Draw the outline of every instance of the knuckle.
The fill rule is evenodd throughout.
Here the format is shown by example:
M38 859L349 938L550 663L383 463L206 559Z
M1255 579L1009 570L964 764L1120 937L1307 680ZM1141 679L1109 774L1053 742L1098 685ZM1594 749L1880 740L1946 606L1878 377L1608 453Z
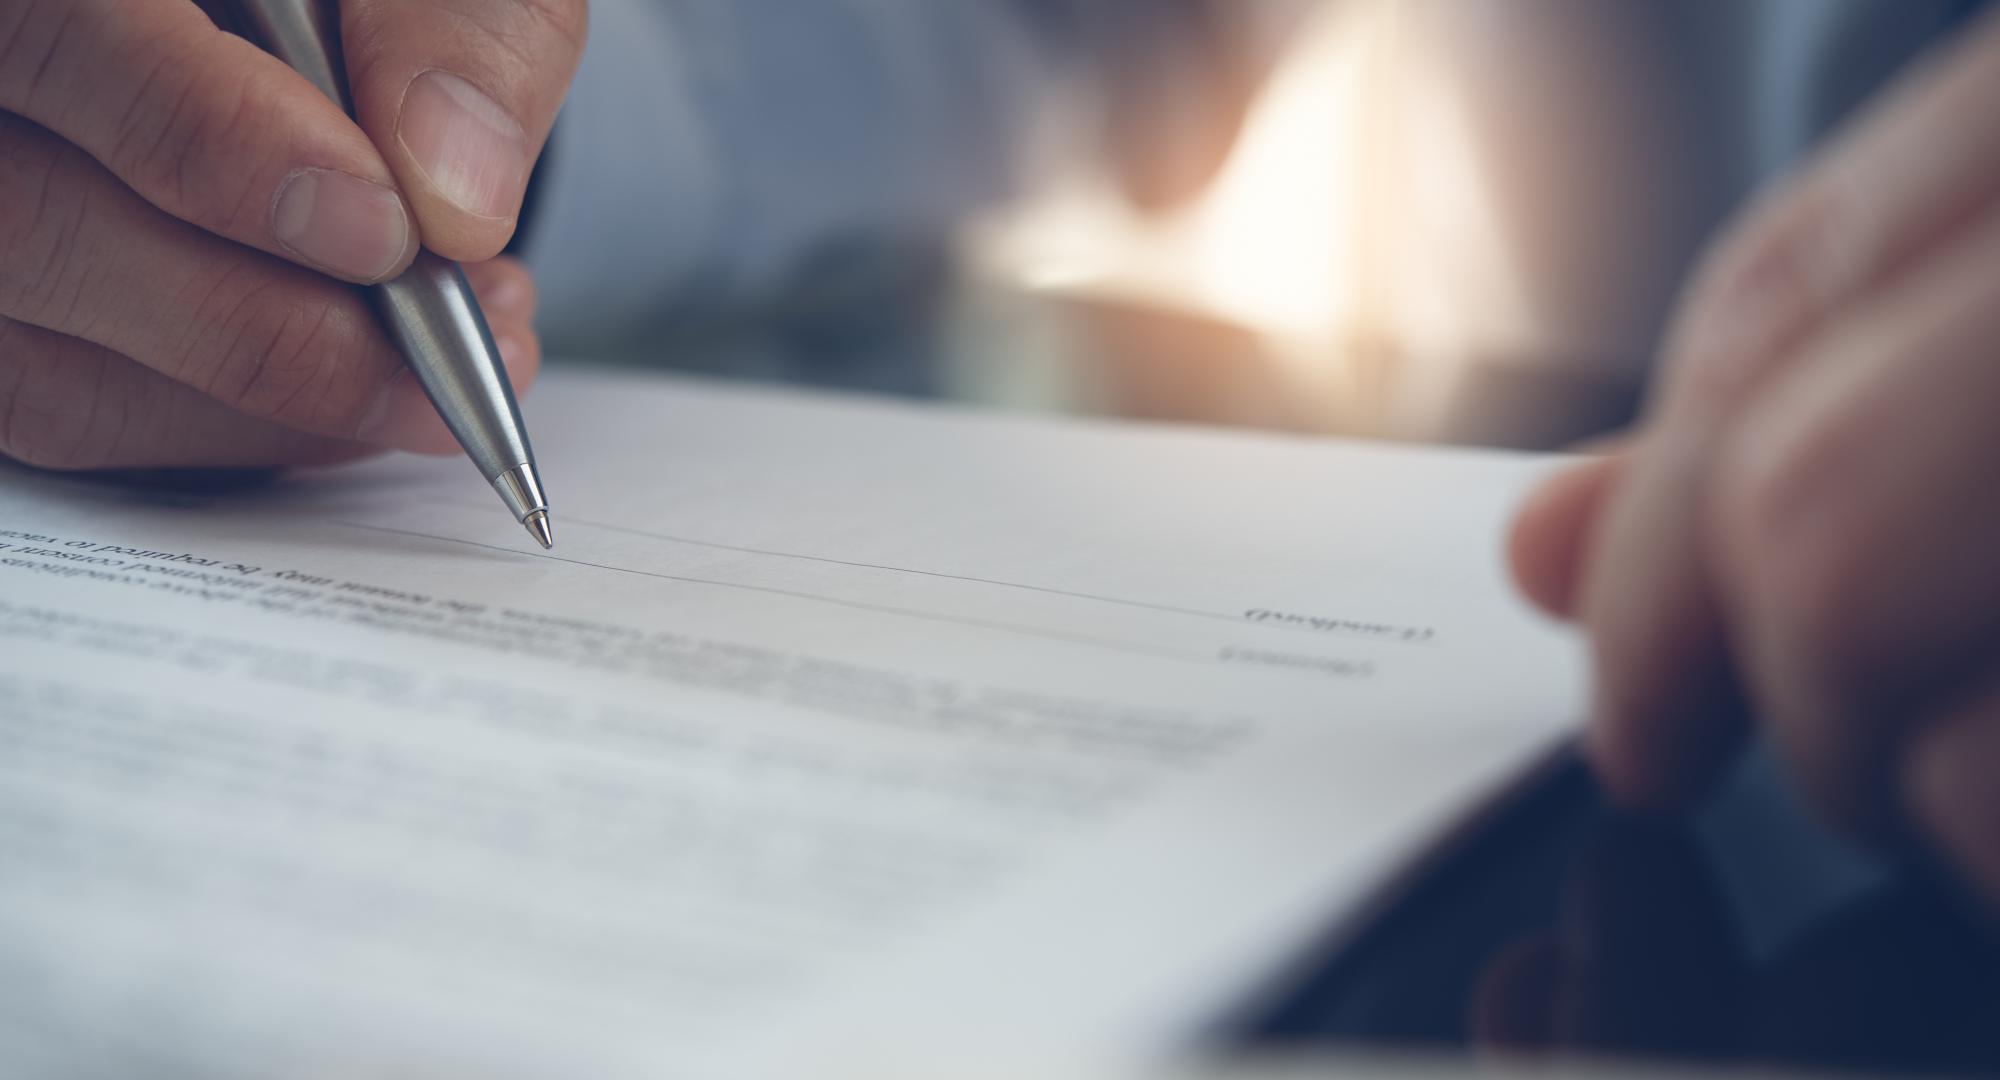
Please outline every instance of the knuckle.
M205 392L238 411L301 430L334 433L349 431L358 423L378 381L368 360L370 344L362 321L346 305L324 297L288 295L284 285L266 282L239 289L218 290L229 297L227 313L218 320L216 336L196 346L208 355L209 370L197 379Z
M62 69L57 61L72 27L81 16L82 3L20 1L0 7L0 99L22 110L47 94L49 77Z
M141 81L141 89L119 130L119 135L106 163L149 199L182 219L209 228L235 227L246 211L258 163L241 160L240 148L258 146L261 134L257 129L259 90L253 79L234 72L173 70L184 67L170 61Z
M86 200L79 196L84 189L70 176L75 150L27 122L0 114L0 312L32 322L47 321L60 297L80 294L73 275L80 264L76 244L87 209Z
M119 420L115 410L106 409L101 367L112 359L104 353L76 342L0 320L0 356L6 356L5 370L0 370L0 455L33 467L55 470L85 470L104 467L118 441Z
M412 18L424 24L459 59L442 61L445 66L500 88L531 84L553 69L567 73L583 51L588 33L588 0L446 0L422 9L385 0L351 0L345 28L350 69L358 82L367 82L374 67L391 57L407 59Z
M522 71L541 70L550 58L550 46L555 45L573 57L582 53L588 31L588 12L585 0L512 0L499 7L485 6L470 21L486 38L505 50L523 65Z
M1864 641L1874 533L1841 494L1845 436L1837 427L1821 424L1794 437L1770 439L1754 433L1728 441L1709 513L1719 573L1754 618L1794 656L1809 659L1815 669L1829 673L1849 670L1866 655Z
M1841 224L1830 186L1804 183L1757 211L1705 260L1675 336L1673 396L1678 407L1724 416L1741 407L1764 381L1788 364L1794 344L1837 302L1839 268L1837 231Z
M537 24L551 34L574 54L582 53L588 30L588 0L515 0Z

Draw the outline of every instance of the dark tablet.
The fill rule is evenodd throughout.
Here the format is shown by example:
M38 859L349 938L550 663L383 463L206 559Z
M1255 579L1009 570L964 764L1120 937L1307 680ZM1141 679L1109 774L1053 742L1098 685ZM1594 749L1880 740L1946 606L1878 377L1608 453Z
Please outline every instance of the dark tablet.
M1712 804L1679 818L1637 818L1609 810L1584 769L1566 754L1413 872L1378 908L1335 929L1223 1026L1230 1053L1288 1052L1314 1048L1414 1050L1555 1061L1578 1054L1706 1064L1965 1075L2000 1073L2000 942L1991 916L1942 877L1879 864L1849 851L1793 811L1773 768L1753 762Z

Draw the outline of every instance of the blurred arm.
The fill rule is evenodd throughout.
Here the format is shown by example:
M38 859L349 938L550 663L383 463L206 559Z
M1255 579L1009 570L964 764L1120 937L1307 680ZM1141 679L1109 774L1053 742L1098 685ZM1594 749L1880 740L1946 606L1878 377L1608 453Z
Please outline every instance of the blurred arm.
M1427 7L1465 114L1511 260L1509 282L1526 293L1543 354L1572 361L1611 362L1635 380L1649 363L1683 280L1711 235L1760 188L1780 177L1833 126L1937 34L1963 0L1608 0L1456 0Z

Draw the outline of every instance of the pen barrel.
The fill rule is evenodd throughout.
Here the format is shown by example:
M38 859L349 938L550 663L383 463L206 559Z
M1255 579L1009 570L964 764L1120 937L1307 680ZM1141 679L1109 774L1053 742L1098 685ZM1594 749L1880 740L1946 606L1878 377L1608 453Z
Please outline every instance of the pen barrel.
M354 114L342 56L338 5L330 0L237 0L231 8L254 41L308 80L349 114Z
M424 250L401 277L368 290L372 303L390 337L403 355L439 414L485 478L494 483L505 473L534 461L517 404L503 366L480 359L500 355L472 289L458 265ZM476 356L464 347L474 341L482 351Z
M399 278L367 290L381 322L440 415L474 463L520 521L546 508L518 405L492 334L471 286L457 264L421 249L409 269ZM246 31L262 47L295 70L352 116L353 108L342 52L338 4L330 0L237 0L231 7Z

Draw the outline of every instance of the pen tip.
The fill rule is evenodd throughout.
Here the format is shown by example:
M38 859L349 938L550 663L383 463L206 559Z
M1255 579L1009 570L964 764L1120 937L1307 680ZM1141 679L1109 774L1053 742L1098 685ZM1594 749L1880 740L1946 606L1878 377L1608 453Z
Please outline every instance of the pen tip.
M537 510L528 516L524 523L528 531L545 551L553 548L553 536L551 524L547 510Z

